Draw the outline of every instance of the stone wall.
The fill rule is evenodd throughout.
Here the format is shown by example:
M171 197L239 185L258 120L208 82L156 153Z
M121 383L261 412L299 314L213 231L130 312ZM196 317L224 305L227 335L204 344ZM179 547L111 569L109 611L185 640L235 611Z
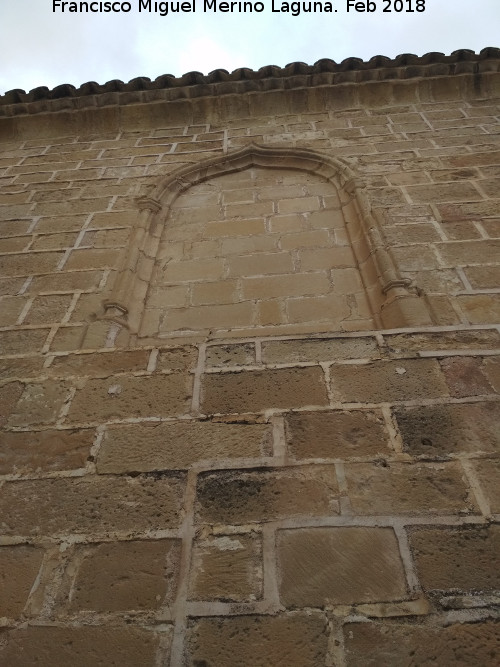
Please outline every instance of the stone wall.
M86 104L65 95L41 102L6 95L0 120L0 320L0 662L10 665L147 665L208 667L498 664L499 517L500 375L500 116L498 58L488 58L487 74L431 71L415 80L313 86L273 92L270 77L259 90L202 97L197 80L180 102L108 97L102 91Z

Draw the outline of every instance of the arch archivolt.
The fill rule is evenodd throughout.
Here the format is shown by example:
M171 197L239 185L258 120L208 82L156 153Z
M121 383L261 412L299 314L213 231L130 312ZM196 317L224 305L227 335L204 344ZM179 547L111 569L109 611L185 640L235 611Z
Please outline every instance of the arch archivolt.
M308 150L267 148L251 145L233 153L183 168L162 179L148 197L138 199L138 220L114 283L103 302L103 308L96 318L115 332L125 330L135 338L176 335L218 329L221 335L231 327L222 320L219 327L209 320L206 327L196 324L196 312L214 315L217 304L202 301L203 283L213 283L214 291L221 289L220 312L231 320L230 306L240 304L234 314L242 335L268 333L266 323L277 333L303 333L412 326L431 323L424 301L408 280L402 279L385 245L376 216L372 212L361 181L355 175L349 166L340 161ZM248 190L261 187L253 201L231 202L230 193L236 184ZM200 247L208 240L224 259L224 270L209 260L210 245L205 243L204 257L192 253L193 243ZM199 194L210 191L219 191L219 212ZM271 247L277 229L284 229L289 219L291 226L285 244L281 238L275 247ZM225 252L239 246L233 237L239 237L243 255L226 257ZM309 286L322 284L320 274L330 275L330 287L320 290ZM264 206L268 192L275 195L272 212ZM315 237L320 245L301 248L300 244ZM301 197L294 198L296 185L306 181ZM287 280L276 279L277 275L287 276L293 292L285 295ZM253 303L254 310L241 317L247 301ZM348 295L349 313L337 298ZM182 295L183 283L191 296L171 299L174 294ZM301 277L306 276L303 294L297 287ZM277 186L287 183L291 196ZM310 318L313 312L320 313L318 321ZM224 240L224 229L234 242ZM262 228L255 222L261 218L265 221ZM196 271L190 276L189 261ZM284 203L279 199L282 190L286 199ZM330 266L324 263L328 257L332 257ZM347 287L355 279L357 287ZM297 240L297 248L292 248L293 239ZM191 308L184 321L182 315ZM314 192L323 193L319 200Z

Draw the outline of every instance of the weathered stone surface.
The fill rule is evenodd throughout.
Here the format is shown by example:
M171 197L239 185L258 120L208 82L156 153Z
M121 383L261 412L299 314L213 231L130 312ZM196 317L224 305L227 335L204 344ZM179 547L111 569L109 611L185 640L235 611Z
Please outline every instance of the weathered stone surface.
M96 477L33 480L5 483L0 494L0 512L3 533L7 535L24 535L29 536L74 533L102 534L111 531L132 531L159 530L178 526L184 487L183 477L176 476L122 478L118 477Z
M500 393L500 359L499 355L494 357L488 357L483 359L482 367L481 369L488 381L491 386L496 393Z
M348 484L348 491L354 513L373 515L424 514L452 514L477 511L472 498L468 497L466 484L459 465L454 463L436 464L376 463L354 463L346 465L346 477Z
M343 365L333 366L331 370L332 386L335 395L342 400L350 402L379 402L408 400L420 398L433 398L449 395L437 361L430 359L406 359L397 361L379 361L364 365Z
M84 547L79 557L82 558L71 594L70 610L120 611L125 610L149 610L158 609L165 601L172 601L175 596L181 544L181 540L147 540L104 543L94 547Z
M497 403L492 402L466 404L451 404L398 408L394 412L403 440L404 450L413 455L428 458L442 458L458 452L491 452L500 450L500 414Z
M492 513L500 513L500 459L482 459L475 462L475 467L484 492L485 491L490 507Z
M280 570L280 599L288 607L322 607L333 604L347 604L388 601L405 598L407 594L403 567L395 534L391 528L339 527L285 530L278 533L278 558Z
M159 644L160 635L148 630L136 627L121 627L89 626L77 627L32 626L5 633L5 644L0 645L0 661L12 667L25 667L29 664L51 665L51 667L65 667L70 664L75 667L107 667L111 665L119 665L123 667L134 667L141 665L152 667L156 664L156 651Z
M265 424L239 423L227 424L207 421L199 422L182 421L174 423L149 423L118 426L111 426L106 430L97 465L99 473L113 473L174 469L185 469L196 463L210 460L257 457L271 453L271 427Z
M69 393L69 387L65 384L54 381L47 380L42 383L36 383L26 385L23 393L12 412L7 423L12 427L17 427L40 424L50 424L56 421L64 404L68 397Z
M303 412L293 413L286 416L287 441L290 454L295 458L343 458L363 456L389 455L389 437L385 428L382 414L376 411L358 411Z
M421 350L445 350L450 349L454 350L463 349L488 349L500 347L500 333L496 330L463 330L465 331L438 332L384 335L384 339L391 351L398 352Z
M25 324L31 325L34 324L43 324L56 323L62 321L71 303L72 299L71 295L44 295L36 297L23 322Z
M32 378L37 377L40 375L44 360L40 357L12 357L10 358L0 358L0 380L15 378Z
M236 658L239 667L314 667L325 664L328 638L325 616L317 613L270 616L242 616L230 618L206 618L191 622L187 635L186 663L193 665L217 665L217 667L234 667Z
M285 363L319 361L334 361L340 359L371 358L379 356L377 344L373 337L362 337L358 338L339 338L304 340L286 340L265 342L262 346L262 359L264 363Z
M80 468L84 467L91 448L94 436L94 429L83 429L78 431L68 430L51 430L41 431L5 432L0 435L0 474L27 473L41 471L67 470Z
M410 544L415 560L418 576L425 590L442 590L453 589L464 593L483 592L492 592L500 588L500 526L492 526L488 527L465 526L460 528L437 527L437 528L414 529L410 531Z
M198 358L198 351L196 347L192 346L183 347L161 348L159 352L156 371L185 371L194 369L196 366Z
M240 471L217 471L204 473L199 476L197 492L197 514L201 522L225 524L241 524L285 518L319 516L338 514L338 489L333 465Z
M271 408L285 408L302 407L308 405L328 405L328 399L322 369L314 367L258 371L250 371L235 373L207 374L203 377L202 392L202 411L206 413L232 413L252 411L260 411Z
M410 624L400 625L376 623L349 623L344 626L344 636L348 667L399 667L403 665L450 665L494 667L498 662L499 653L498 644L500 637L500 624L490 621L485 622L457 624L444 627L431 627L424 625L414 625Z
M461 357L453 357L441 360L441 367L443 371L452 396L459 398L469 396L483 395L492 393L492 388L481 368L482 362L482 358L459 356Z
M149 350L134 350L132 351L117 351L97 353L88 353L59 356L55 357L48 371L49 375L61 377L74 375L79 376L107 377L119 372L145 371L147 367L149 356Z
M19 382L11 382L0 387L0 426L5 425L15 410L16 406L24 391L24 384Z
M26 603L30 592L34 584L41 566L44 554L44 549L23 545L16 546L0 546L0 587L2 592L0 596L0 616L15 618L21 614Z
M180 373L173 373L168 375L142 376L122 376L105 379L89 379L83 389L78 390L72 402L69 414L69 420L79 422L96 421L132 417L152 417L173 415L186 413L189 409L189 401L191 394L192 379L188 374Z
M249 365L255 363L255 349L253 343L247 343L235 345L220 345L207 347L206 354L206 362L208 366L219 367L241 365Z
M212 536L195 544L191 568L190 591L189 598L195 600L217 600L239 602L261 599L262 593L262 547L260 539L253 535L241 534L232 534L227 536Z

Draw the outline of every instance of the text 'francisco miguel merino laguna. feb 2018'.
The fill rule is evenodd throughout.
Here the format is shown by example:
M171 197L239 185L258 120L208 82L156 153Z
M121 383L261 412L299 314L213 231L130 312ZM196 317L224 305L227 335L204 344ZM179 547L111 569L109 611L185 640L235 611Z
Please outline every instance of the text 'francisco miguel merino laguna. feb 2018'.
M426 11L426 0L361 0L303 1L269 0L265 3L259 0L255 1L251 0L226 1L214 0L175 0L160 2L149 0L137 0L133 2L108 0L71 2L59 0L52 0L52 9L54 13L128 13L133 11L155 13L163 17L170 14L183 13L209 12L232 13L260 13L268 10L274 13L289 13L296 16L302 13L335 13L339 12L350 13L421 13Z

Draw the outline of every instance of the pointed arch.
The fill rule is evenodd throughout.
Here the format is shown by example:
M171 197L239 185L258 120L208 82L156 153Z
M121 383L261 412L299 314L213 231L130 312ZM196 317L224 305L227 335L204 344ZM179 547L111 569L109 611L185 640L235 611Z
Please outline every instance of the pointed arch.
M214 158L186 166L163 178L149 195L138 199L138 223L134 230L114 284L104 301L102 311L96 315L98 320L109 320L135 335L139 334L145 300L155 261L164 224L168 219L169 211L176 199L191 187L210 179L255 167L298 170L321 177L335 186L339 193L349 239L362 279L376 326L385 328L432 324L427 307L418 290L410 285L410 281L402 278L384 243L377 217L373 213L368 199L364 191L365 185L344 161L306 149L266 147L250 144L242 149Z

